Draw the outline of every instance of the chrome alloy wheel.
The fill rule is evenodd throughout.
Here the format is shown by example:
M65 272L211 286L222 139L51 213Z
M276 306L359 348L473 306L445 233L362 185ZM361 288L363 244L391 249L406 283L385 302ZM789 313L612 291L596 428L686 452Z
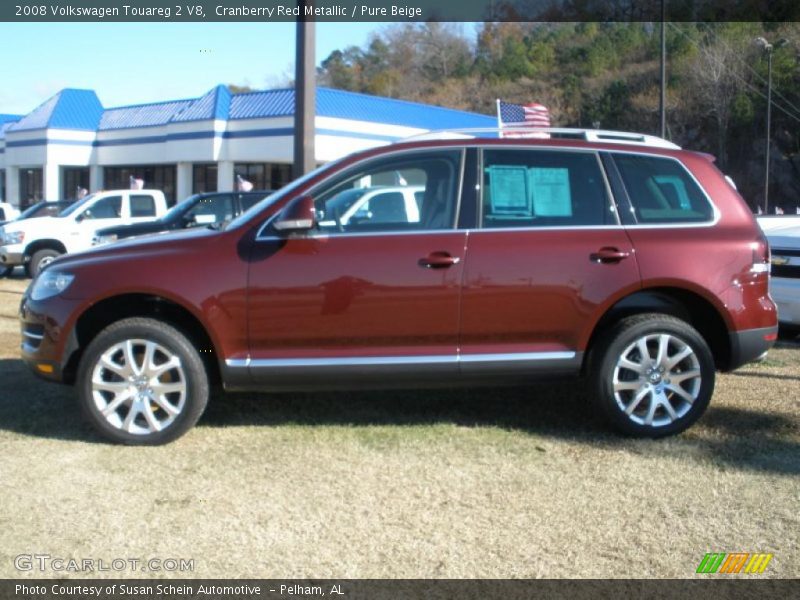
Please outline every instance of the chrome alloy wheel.
M619 408L636 424L654 427L662 427L670 424L686 415L700 394L702 379L699 359L692 347L676 336L665 333L656 333L643 336L625 348L618 359L613 372L613 385L614 397Z
M94 406L110 425L131 434L145 435L164 430L172 424L184 408L187 396L187 379L180 358L162 345L146 339L130 339L114 344L103 353L93 368L91 382Z

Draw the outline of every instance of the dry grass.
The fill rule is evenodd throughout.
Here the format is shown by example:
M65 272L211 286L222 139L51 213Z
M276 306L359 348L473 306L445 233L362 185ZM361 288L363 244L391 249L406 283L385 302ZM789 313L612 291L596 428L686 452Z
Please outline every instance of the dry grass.
M2 280L0 290L0 577L19 576L11 562L18 553L38 553L77 558L170 557L195 558L197 577L482 577L691 577L705 551L762 551L776 554L765 575L784 578L800 576L798 548L800 348L787 345L772 352L769 361L720 378L712 407L698 425L680 437L659 441L631 441L610 435L589 415L575 385L490 390L216 397L198 427L176 443L162 448L129 448L102 444L77 416L71 389L38 382L17 359L18 335L16 307L26 282Z

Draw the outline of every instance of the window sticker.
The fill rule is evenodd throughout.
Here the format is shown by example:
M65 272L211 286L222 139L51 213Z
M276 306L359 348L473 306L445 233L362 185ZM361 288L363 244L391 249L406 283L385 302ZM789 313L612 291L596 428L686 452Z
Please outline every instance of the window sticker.
M529 187L528 169L523 166L515 166L495 165L487 168L491 193L490 204L490 211L492 215L503 215L533 217Z
M676 197L678 201L679 208L683 210L691 210L692 206L686 187L683 181L679 176L673 175L657 175L652 178L667 196L669 201L671 196ZM675 205L671 201L670 205Z
M541 168L535 167L530 169L530 184L533 200L533 207L537 216L572 217L572 206L569 173L568 168Z

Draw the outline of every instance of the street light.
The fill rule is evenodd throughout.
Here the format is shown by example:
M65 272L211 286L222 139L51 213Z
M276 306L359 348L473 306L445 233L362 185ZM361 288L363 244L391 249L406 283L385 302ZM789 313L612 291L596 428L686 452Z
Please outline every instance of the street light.
M773 43L769 43L764 37L759 37L754 40L766 53L768 60L768 83L766 131L765 164L764 203L764 214L768 214L768 205L770 166L770 145L771 123L771 108L772 102L771 98L772 84L772 55L775 48L778 48L788 43L786 39L781 39Z

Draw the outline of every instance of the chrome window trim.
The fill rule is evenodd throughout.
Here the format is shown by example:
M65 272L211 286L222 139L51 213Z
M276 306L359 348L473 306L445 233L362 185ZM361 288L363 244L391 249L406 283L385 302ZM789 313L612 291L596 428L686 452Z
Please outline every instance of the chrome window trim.
M405 155L422 154L439 151L459 152L460 158L460 164L457 171L458 181L456 187L456 203L454 215L453 227L443 231L456 231L460 209L463 187L466 151L466 147L443 145L409 149L367 157L329 175L315 184L312 188L302 193L313 197L322 187L346 170L357 169L372 162ZM276 239L290 239L285 237L270 235L264 235L264 231L280 212L278 211L264 222L257 233L254 241L268 241ZM364 235L364 233L352 232L336 232L333 237L346 237ZM430 233L438 230L419 230L411 232L374 232L374 234L382 235L388 233ZM307 235L304 238L317 238L323 236ZM373 231L367 234L372 235Z
M437 364L483 363L561 360L567 360L575 358L577 354L575 351L552 351L548 352L482 354L471 354L400 356L342 357L316 358L260 359L226 359L226 364L229 368L270 367L279 368L329 366L355 366Z

